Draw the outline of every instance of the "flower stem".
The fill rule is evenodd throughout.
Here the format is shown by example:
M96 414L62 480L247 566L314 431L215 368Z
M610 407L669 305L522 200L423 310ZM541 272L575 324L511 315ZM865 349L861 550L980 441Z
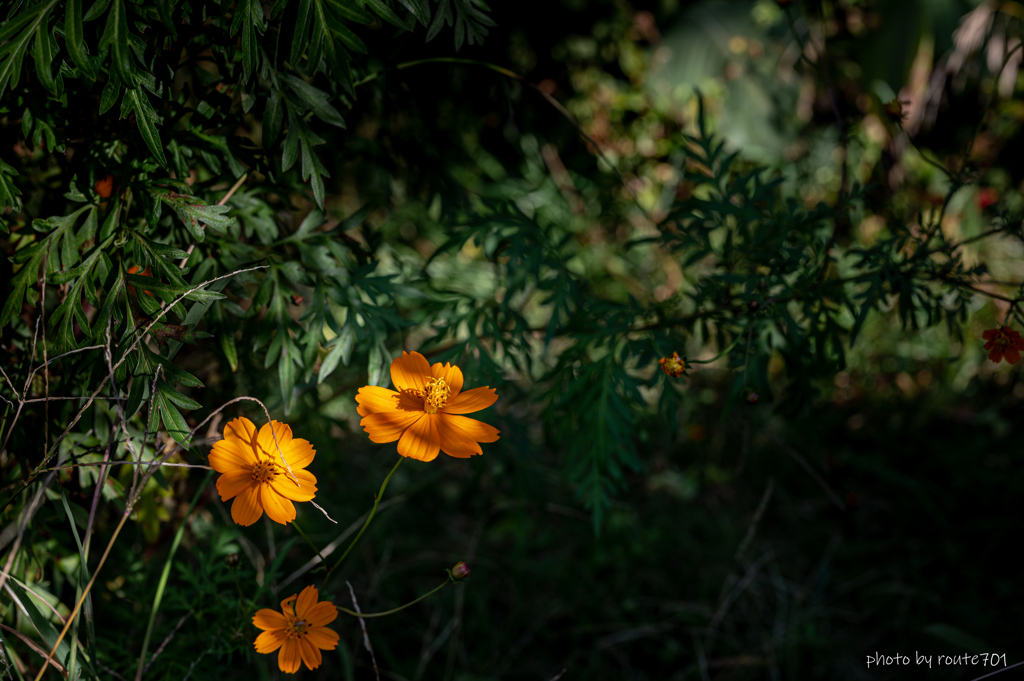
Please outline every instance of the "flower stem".
M189 518L212 475L212 470L205 477L196 492L187 511L185 516L176 532L158 584L143 642L135 677L136 681L141 680L145 665L145 660L155 621L169 577L175 555L188 523Z
M377 495L373 506L370 513L359 532L339 559L328 571L324 579L326 584L327 579L333 571L339 567L363 534L373 519L378 506L385 490L389 482L401 464L405 457L400 457L383 482Z
M320 551L317 547L308 537L297 523L293 519L292 525L311 547L320 559L321 564L326 564L326 563Z
M338 610L345 613L356 617L365 618L381 617L395 613L407 608L439 591L454 581L450 576L446 581L434 589L407 603L399 607L387 611L375 613L359 613L340 606L336 606Z

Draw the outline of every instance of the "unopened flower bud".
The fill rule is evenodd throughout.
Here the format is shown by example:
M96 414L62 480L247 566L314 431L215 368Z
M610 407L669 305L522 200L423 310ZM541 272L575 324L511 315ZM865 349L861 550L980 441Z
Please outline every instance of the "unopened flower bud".
M755 312L759 309L760 305L759 300L752 300L748 302L748 310L751 312Z
M464 561L460 561L449 571L453 580L460 581L469 575L471 571L468 565Z
M240 557L238 553L229 553L224 558L224 562L227 567L231 568L235 568L239 565Z
M894 99L885 103L883 108L885 115L893 121L899 123L904 119L905 115L902 102L898 99Z
M746 396L746 401L750 404L757 404L759 400L759 394L753 391L749 391Z

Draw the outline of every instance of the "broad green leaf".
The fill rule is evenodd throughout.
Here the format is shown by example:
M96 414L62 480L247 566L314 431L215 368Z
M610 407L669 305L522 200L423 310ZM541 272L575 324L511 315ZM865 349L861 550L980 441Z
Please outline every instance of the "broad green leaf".
M343 19L362 24L369 24L373 22L373 17L359 6L352 0L322 0L327 7Z
M324 190L323 177L330 177L329 173L320 161L313 150L314 145L324 144L324 140L312 132L300 116L295 115L291 106L288 106L289 129L285 139L282 162L283 170L288 171L301 155L302 180L310 181L318 208L323 208Z
M36 35L37 27L46 24L49 12L57 3L57 0L48 0L34 5L22 11L0 28L0 98L2 98L6 89L15 87L20 79L22 65L29 43Z
M167 400L180 408L190 410L201 409L202 405L179 392L161 379L158 383L158 388Z
M367 370L368 372L368 384L381 387L387 387L389 382L389 374L390 362L386 350L380 342L374 344L369 353Z
M155 187L151 187L146 190L155 198L171 207L195 239L202 242L205 238L204 228L201 224L212 229L216 234L222 234L235 223L235 219L226 214L232 209L228 206L218 205L208 205L198 198L187 194L182 194L165 189ZM183 252L179 257L186 257Z
M158 388L154 400L154 411L158 413L168 434L178 443L187 447L191 441L190 430L185 420L169 398L164 387L159 384L163 383L158 381ZM152 429L155 424L155 415L151 415L150 428Z
M321 363L321 367L318 376L318 384L323 382L337 367L339 362L343 363L347 366L349 362L354 345L355 337L355 332L350 323L346 323L340 336L335 340L335 344L328 354L324 358Z
M104 32L100 41L100 52L110 47L113 58L113 63L120 80L129 87L134 87L134 66L130 51L126 9L124 5L124 0L112 0L111 6Z
M238 368L238 357L237 350L233 333L223 328L219 334L219 339L220 345L230 365L232 372L236 372Z
M57 83L52 70L54 57L51 47L51 37L49 33L47 17L36 24L34 48L34 56L36 72L43 87L53 94L57 94Z
M121 81L116 72L112 71L108 74L108 79L101 93L99 112L101 116L112 108L117 102L121 95L122 89Z
M263 144L264 148L272 147L277 140L282 129L284 112L280 89L272 88L270 94L264 115L263 126Z
M290 87L298 97L300 101L311 109L316 116L326 123L344 128L344 121L339 112L329 103L330 97L327 93L300 79L286 74L279 74L279 79Z
M361 0L364 6L370 6L379 16L395 26L408 30L410 27L405 24L383 0Z
M177 30L173 18L173 14L175 7L175 0L156 0L156 7L161 20L165 27L170 33L172 37L177 38Z
M142 404L145 393L149 382L144 375L134 376L132 384L129 390L126 405L124 408L124 417L129 420L137 413Z
M61 640L59 645L57 644L60 632L48 618L42 614L33 600L33 596L23 589L19 580L10 577L6 583L17 598L23 609L27 612L32 623L46 643L47 653L57 645L55 657L61 664L66 664L70 649L66 639Z
M122 104L121 118L126 118L129 112L134 112L138 130L153 155L160 164L166 168L167 164L159 134L158 126L159 118L146 94L140 90L127 87ZM122 0L114 0L116 4Z
M84 16L84 21L88 22L100 18L107 9L110 4L111 0L96 0L91 6Z
M5 207L9 206L16 211L20 210L21 206L21 200L17 197L21 196L21 192L10 179L18 174L15 168L0 159L0 213Z

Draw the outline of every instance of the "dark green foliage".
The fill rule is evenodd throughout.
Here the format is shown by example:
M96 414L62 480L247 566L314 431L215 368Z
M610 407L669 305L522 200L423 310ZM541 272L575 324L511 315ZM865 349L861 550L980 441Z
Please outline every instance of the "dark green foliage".
M679 15L590 2L489 6L480 0L19 0L0 11L0 229L2 245L0 488L0 569L12 561L0 616L27 639L52 648L62 626L43 601L67 615L94 574L99 576L54 659L88 678L276 678L276 657L255 654L252 614L313 583L338 606L352 606L348 580L365 612L395 608L432 589L458 559L473 565L471 580L388 618L367 621L377 663L396 679L567 678L845 678L869 647L910 650L923 634L958 649L1013 644L1005 624L981 605L1015 602L1011 571L968 569L975 592L961 601L937 564L963 559L966 545L992 563L999 551L982 541L984 517L1013 518L1012 412L1022 395L1005 363L990 378L982 328L1024 324L1019 266L1024 207L1010 157L1024 118L978 53L958 78L983 102L951 100L971 119L925 152L913 147L933 132L885 117L879 84L898 66L859 58L857 30L890 40L892 26L873 27L878 3L824 3L835 14L786 16L772 3L698 6ZM230 418L283 419L315 446L319 510L302 502L297 522L316 544L341 554L395 459L395 444L370 444L356 414L356 389L391 385L390 362L406 350L461 367L468 388L491 386L500 401L474 416L502 431L481 457L405 463L357 551L328 578L294 526L238 527L202 468ZM346 615L335 623L342 640L315 675L349 679L373 674L360 625ZM721 67L701 81L667 65L710 25L727 27ZM775 148L735 124L750 92L767 94L750 115L782 142ZM793 60L807 26L829 41L819 63ZM17 670L38 670L39 654L16 639ZM170 581L152 628L145 628L163 574ZM687 368L678 377L658 363L676 352ZM986 510L960 523L959 496ZM988 33L1016 28L998 12ZM934 25L952 26L947 6ZM9 607L7 585L25 608Z

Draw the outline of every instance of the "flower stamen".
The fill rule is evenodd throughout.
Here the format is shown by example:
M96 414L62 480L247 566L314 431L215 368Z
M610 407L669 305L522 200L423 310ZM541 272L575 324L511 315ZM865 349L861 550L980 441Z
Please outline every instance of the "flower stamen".
M435 414L445 406L451 394L451 389L443 378L435 378L431 377L426 379L427 383L424 389L420 393L424 400L424 411L428 414Z
M308 627L307 622L303 620L291 622L288 632L288 638L301 638L308 634Z
M251 468L251 477L254 482L261 484L267 484L273 481L277 475L277 465L271 461L264 459L260 459L257 464Z

